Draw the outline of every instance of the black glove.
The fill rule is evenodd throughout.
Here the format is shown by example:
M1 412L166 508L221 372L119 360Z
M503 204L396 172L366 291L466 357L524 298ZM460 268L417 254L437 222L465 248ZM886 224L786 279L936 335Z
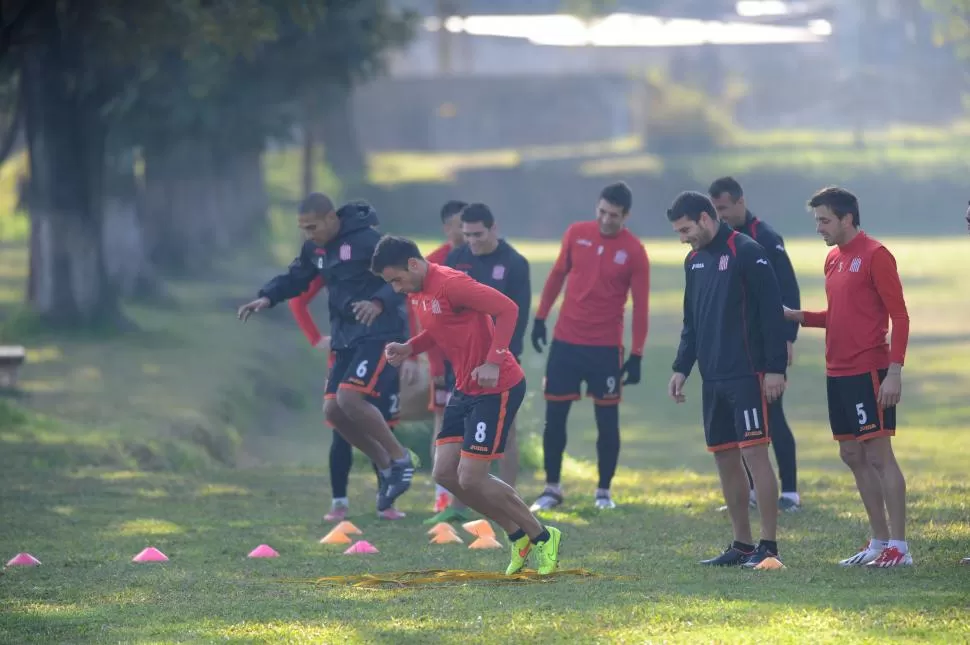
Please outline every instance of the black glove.
M547 344L547 334L545 320L536 318L534 320L531 335L531 341L533 346L537 353L542 353L542 347L540 344L540 340L543 346Z
M641 379L641 365L642 357L637 355L631 354L622 367L621 375L625 374L627 378L623 381L623 385L628 385L638 384Z

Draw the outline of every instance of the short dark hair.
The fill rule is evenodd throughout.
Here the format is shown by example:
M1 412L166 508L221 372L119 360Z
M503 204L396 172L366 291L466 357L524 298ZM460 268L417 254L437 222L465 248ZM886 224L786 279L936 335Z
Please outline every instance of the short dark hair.
M486 228L490 229L494 226L495 220L488 206L482 203L474 203L465 207L462 211L460 216L463 223L482 223Z
M443 222L460 213L468 205L466 202L458 200L450 200L444 204L441 209L440 214L441 221Z
M622 208L624 213L628 213L632 206L632 192L628 185L624 182L620 181L611 184L603 188L600 194L600 198L615 206Z
M326 195L322 193L316 192L308 195L302 200L299 206L299 214L304 215L311 214L319 216L325 215L335 210L334 202Z
M383 271L387 267L406 269L409 260L413 258L418 259L424 259L415 242L404 237L385 235L379 241L372 256L371 271L379 276Z
M717 179L712 182L708 190L709 195L713 199L718 197L725 192L729 194L735 203L743 196L743 190L740 184L732 176L725 176Z
M817 191L807 203L810 208L826 207L841 220L850 215L852 216L852 225L858 229L861 223L859 205L857 197L846 189L834 186L829 186Z
M686 191L679 194L671 206L667 211L667 217L670 222L674 222L684 217L694 222L698 222L702 213L706 212L712 219L717 219L717 212L710 198L705 194L695 191Z

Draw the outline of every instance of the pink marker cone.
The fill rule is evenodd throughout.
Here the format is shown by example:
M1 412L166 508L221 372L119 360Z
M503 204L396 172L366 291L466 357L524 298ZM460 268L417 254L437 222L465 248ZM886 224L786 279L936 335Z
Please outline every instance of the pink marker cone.
M152 562L157 562L168 561L168 557L164 555L161 551L153 547L148 547L132 558L132 561L137 563Z
M6 566L37 566L41 564L41 562L27 552L21 552L7 562Z
M370 554L379 552L375 547L365 540L362 540L355 543L344 552L345 555L350 554Z
M248 554L248 558L272 558L279 557L279 553L269 546L265 544L261 544Z

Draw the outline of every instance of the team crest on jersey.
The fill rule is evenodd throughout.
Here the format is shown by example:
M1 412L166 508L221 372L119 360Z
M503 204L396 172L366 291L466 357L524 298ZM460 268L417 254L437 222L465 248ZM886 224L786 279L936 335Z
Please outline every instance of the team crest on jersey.
M626 262L628 256L625 250L617 250L614 256L614 263L622 265Z
M342 244L339 250L339 256L340 260L345 261L351 260L351 248L350 244Z
M436 299L432 299L431 303L431 307L430 307L432 314L441 314L442 312L440 302Z
M495 265L492 270L492 280L502 280L505 275L505 269L504 265Z
M862 261L861 257L855 257L852 261L849 267L849 272L858 273L861 267Z
M729 261L730 256L725 254L720 257L718 267L718 271L726 271L728 267Z

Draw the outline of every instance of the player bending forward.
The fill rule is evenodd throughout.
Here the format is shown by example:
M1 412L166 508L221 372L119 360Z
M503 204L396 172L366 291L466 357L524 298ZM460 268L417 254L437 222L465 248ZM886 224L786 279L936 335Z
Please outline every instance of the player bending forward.
M861 231L858 200L851 192L830 186L816 193L808 204L814 211L817 231L827 245L836 247L829 253L824 266L827 310L813 312L785 309L785 317L806 327L825 328L827 392L830 423L833 435L839 443L841 460L851 469L869 519L873 537L856 555L839 562L843 566L893 567L914 564L905 539L905 479L896 460L891 442L896 426L896 407L901 395L901 374L909 332L909 318L894 257L883 245ZM892 323L891 345L886 342L890 319Z
M511 546L511 561L506 571L507 576L522 570L530 553L536 555L536 568L541 576L552 573L557 569L561 533L556 527L543 527L511 486L489 474L491 460L502 457L509 429L524 398L526 388L525 375L509 349L519 310L511 299L459 271L426 262L414 242L404 238L384 236L375 249L371 270L385 279L397 293L407 293L423 331L406 343L389 343L384 351L390 365L399 365L410 356L425 352L434 345L439 346L455 370L456 387L446 407L441 431L437 435L433 471L434 480L469 507L498 523L507 532Z

